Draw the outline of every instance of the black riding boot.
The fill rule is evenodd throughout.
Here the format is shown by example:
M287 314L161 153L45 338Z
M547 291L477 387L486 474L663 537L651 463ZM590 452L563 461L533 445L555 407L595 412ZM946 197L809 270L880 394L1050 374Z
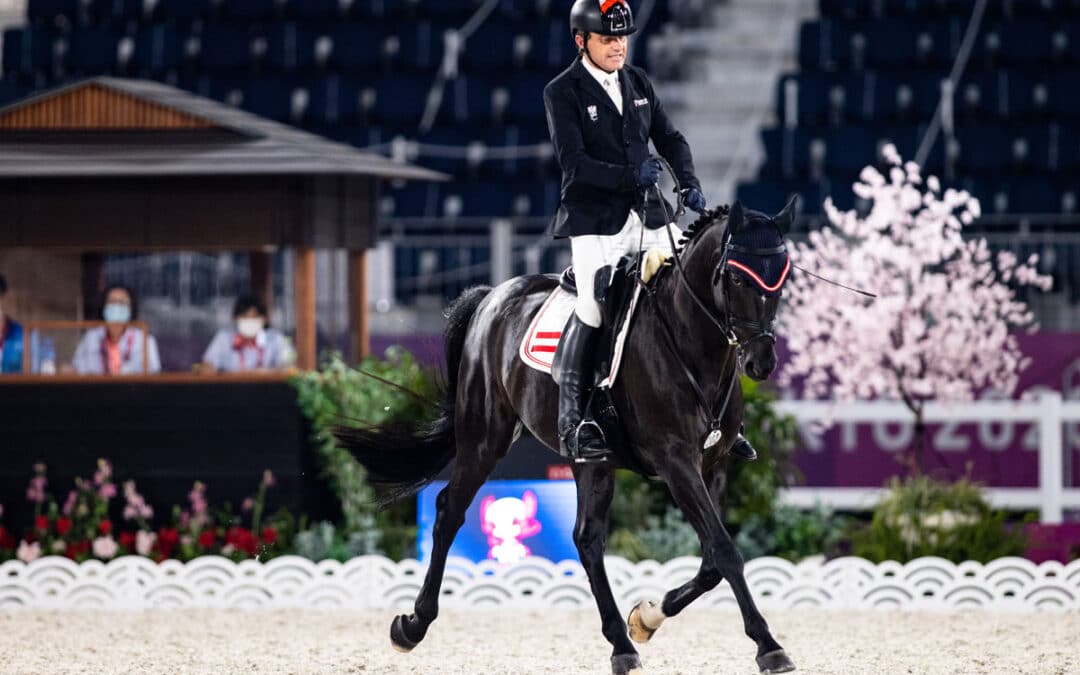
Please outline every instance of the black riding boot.
M599 462L608 460L610 452L600 428L585 411L585 393L592 375L592 355L594 338L601 331L586 324L574 313L561 339L558 360L561 370L559 380L559 406L558 429L561 453L576 462Z
M756 451L742 433L742 427L730 451L733 456L746 461L751 461L756 460L758 456Z

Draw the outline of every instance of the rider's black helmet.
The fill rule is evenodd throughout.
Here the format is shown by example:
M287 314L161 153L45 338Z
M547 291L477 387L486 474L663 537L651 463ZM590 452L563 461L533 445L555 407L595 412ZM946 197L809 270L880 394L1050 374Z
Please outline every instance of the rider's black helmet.
M575 0L570 13L570 26L573 34L580 32L585 34L594 33L599 35L616 36L630 35L636 31L632 11L626 0Z

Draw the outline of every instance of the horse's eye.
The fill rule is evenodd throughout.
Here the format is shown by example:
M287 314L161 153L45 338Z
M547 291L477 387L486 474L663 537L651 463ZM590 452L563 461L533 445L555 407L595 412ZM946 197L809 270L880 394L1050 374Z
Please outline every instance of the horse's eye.
M731 279L734 286L743 286L743 280L741 276L737 274L732 274Z

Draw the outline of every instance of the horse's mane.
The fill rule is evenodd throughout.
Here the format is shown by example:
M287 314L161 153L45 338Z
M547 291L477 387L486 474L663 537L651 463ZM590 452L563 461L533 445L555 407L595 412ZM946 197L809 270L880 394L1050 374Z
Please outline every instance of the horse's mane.
M728 216L730 209L729 205L721 205L714 209L707 209L701 213L697 219L687 226L677 244L680 250L684 249L688 244L692 242L713 224Z

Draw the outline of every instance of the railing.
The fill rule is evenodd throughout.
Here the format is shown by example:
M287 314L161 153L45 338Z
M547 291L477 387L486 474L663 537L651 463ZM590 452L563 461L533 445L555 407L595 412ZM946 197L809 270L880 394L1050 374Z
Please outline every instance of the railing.
M927 423L946 422L1034 422L1038 428L1038 488L986 488L987 497L995 507L1014 509L1039 509L1042 523L1061 523L1065 508L1080 509L1080 487L1065 487L1064 449L1062 425L1068 422L1080 422L1080 401L1064 401L1058 392L1048 392L1031 401L984 401L954 405L928 404L923 415ZM865 423L912 422L912 414L903 404L890 402L860 402L837 404L813 401L779 401L776 406L779 412L794 416L803 428L824 421ZM781 498L784 503L801 507L810 507L817 503L844 510L869 510L884 494L884 488L834 488L794 487L782 491Z

